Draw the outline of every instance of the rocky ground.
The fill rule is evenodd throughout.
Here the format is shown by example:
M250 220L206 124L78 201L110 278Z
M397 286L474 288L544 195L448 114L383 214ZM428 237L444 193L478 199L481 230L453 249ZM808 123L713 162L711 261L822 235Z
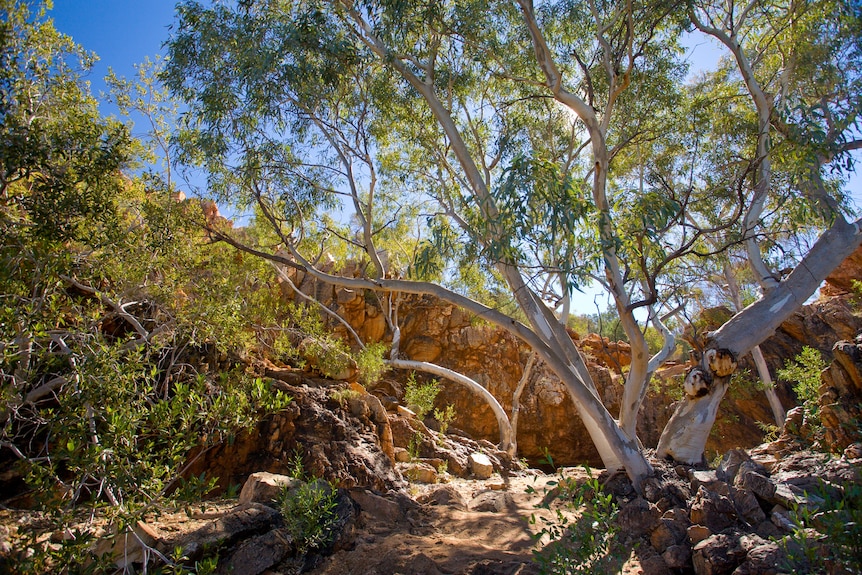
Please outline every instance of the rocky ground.
M572 498L560 495L560 478L566 476L575 490L589 479L585 469L563 469L553 475L528 469L482 479L460 479L442 473L435 484L414 483L384 492L360 486L332 492L336 506L332 541L320 549L304 553L273 499L286 486L294 490L303 482L267 472L252 474L238 498L209 501L183 510L153 514L127 535L118 537L105 530L92 548L121 572L140 573L145 562L161 557L181 557L186 566L200 568L209 558L222 574L265 575L308 573L321 575L350 574L446 574L523 575L542 572L533 554L548 541L536 542L536 532L547 523L562 525L554 510L561 509L567 522L592 537L603 537L605 524L578 522L578 515L591 509L590 504L578 508L562 506ZM862 445L853 444L841 458L808 451L784 451L788 438L751 451L731 450L716 469L697 469L655 461L656 475L644 485L643 496L636 495L626 476L601 473L594 476L617 505L611 546L575 572L645 574L694 573L698 575L794 573L858 573L862 531L858 522L862 500ZM16 545L28 531L40 527L37 513L5 510L0 515L7 561L15 561ZM49 545L57 545L71 533L45 534ZM586 540L575 536L575 548Z
M599 473L586 491L587 471L569 468L560 472L572 482L565 494L558 489L560 474L527 469L487 442L432 430L409 413L359 389L308 379L278 383L295 398L291 406L235 441L198 456L198 466L220 476L225 490L244 484L240 498L208 501L180 511L152 514L119 536L107 520L83 519L96 537L85 545L106 564L94 572L147 573L147 567L173 561L197 571L239 575L316 574L446 574L523 575L543 572L533 552L550 558L559 544L544 547L534 536L544 527L558 527L561 534L574 532L569 549L574 562L553 572L733 575L784 573L857 574L862 550L862 442L841 417L839 430L814 431L802 408L790 412L781 437L752 450L729 450L715 469L653 461L656 474L645 482L639 496L625 475ZM274 500L285 483L293 492L306 485L331 493L336 510L332 542L306 552ZM38 533L39 544L58 550L76 536L74 528L59 532L44 532L45 518L30 510L0 510L0 573L11 572ZM856 417L859 402L847 400L861 381L862 346L855 344L838 348L832 374L824 374L825 395L834 413ZM617 509L611 515L586 516L595 506L597 484ZM322 477L326 483L305 483L286 476L300 452L306 478ZM810 450L811 445L842 445L840 457ZM613 535L606 550L597 544L608 533ZM586 493L579 506L572 495ZM578 552L591 545L596 553Z

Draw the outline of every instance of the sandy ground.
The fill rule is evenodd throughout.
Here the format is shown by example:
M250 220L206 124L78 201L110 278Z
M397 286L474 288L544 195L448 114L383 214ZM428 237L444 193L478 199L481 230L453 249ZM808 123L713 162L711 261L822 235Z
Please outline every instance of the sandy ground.
M539 573L539 568L533 560L533 552L537 547L534 535L539 528L529 522L531 515L551 517L548 511L537 508L547 493L553 489L554 476L527 472L504 480L498 477L485 481L454 479L448 483L433 485L412 485L409 492L414 499L427 502L406 514L405 521L384 521L363 509L357 527L355 543L352 549L341 550L326 559L311 572L317 575L358 574L374 575L455 574L495 575L523 575ZM466 503L466 509L457 503L429 503L428 496L451 488L458 492ZM635 559L620 560L619 571L633 575L641 572ZM582 470L570 470L569 475L584 474Z

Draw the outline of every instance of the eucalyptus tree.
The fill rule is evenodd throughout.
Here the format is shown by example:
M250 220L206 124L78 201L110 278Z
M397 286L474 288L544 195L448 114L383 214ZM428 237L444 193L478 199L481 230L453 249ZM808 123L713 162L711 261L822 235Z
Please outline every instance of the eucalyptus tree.
M660 318L678 304L664 287L684 258L703 257L740 241L755 246L771 188L749 194L750 178L772 151L760 145L762 128L748 129L731 142L742 150L740 161L714 173L701 171L708 164L692 145L699 133L716 129L688 100L682 85L685 69L676 40L697 14L717 14L721 7L682 9L675 3L529 2L332 2L181 3L164 80L189 106L181 142L185 161L207 166L209 191L236 204L252 206L270 224L281 245L252 245L223 230L218 237L242 249L335 285L387 294L395 292L433 294L510 331L525 342L564 383L607 468L624 468L636 485L652 471L636 436L637 415L651 374L673 346ZM719 332L689 384L692 394L675 415L661 452L686 461L701 459L706 436L687 431L704 413L707 431L737 356L765 338L860 241L854 226L832 209L830 227L800 264L815 258L822 264L811 278L792 273ZM592 276L598 278L613 298L633 353L618 421L605 408L580 352L551 308L565 300L572 289ZM477 301L447 286L445 265L457 256L472 258L518 307L513 314ZM428 235L411 258L406 277L392 277L375 244L391 222L416 207L426 216L415 221L413 231ZM363 250L368 263L367 274L348 278L325 272L314 262L321 237L329 234ZM638 309L665 335L666 346L651 358ZM355 228L349 233L340 232L326 209L349 213ZM395 344L391 360L397 360L398 321L389 321ZM776 18L792 20L784 7L771 6ZM774 313L761 327L759 309ZM820 57L844 58L832 51ZM818 256L829 245L829 259Z
M746 211L739 234L746 247L747 260L761 288L761 297L736 315L712 335L711 346L737 356L753 349L816 290L827 274L860 245L860 220L850 220L841 181L853 168L852 152L862 147L859 118L862 47L859 36L862 14L854 2L826 2L763 4L752 2L744 6L695 2L688 5L688 15L695 28L717 39L726 49L734 66L728 85L733 96L747 97L754 120L747 136L751 142L741 147L736 163L728 163L729 179L745 198ZM664 430L657 453L688 461L699 457L729 381L723 376L713 378L707 365L692 376L708 383L702 396L686 398ZM783 274L770 271L767 256L781 248L780 234L775 234L777 218L784 235L802 220L806 222L807 247L797 251Z

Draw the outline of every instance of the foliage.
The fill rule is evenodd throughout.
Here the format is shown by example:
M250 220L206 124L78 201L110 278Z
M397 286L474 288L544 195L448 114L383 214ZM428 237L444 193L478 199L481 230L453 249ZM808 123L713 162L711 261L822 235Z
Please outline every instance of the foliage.
M812 493L806 493L805 497L818 502L814 505L794 505L789 514L794 525L793 533L779 541L786 554L788 564L781 566L798 573L820 573L835 572L858 573L862 567L862 486L857 483L847 483L836 492L836 487L822 485Z
M762 441L765 443L768 443L774 441L779 437L781 430L776 424L772 423L765 423L757 420L756 424L764 434Z
M312 364L322 375L336 379L343 377L344 372L350 368L353 363L350 353L350 349L344 341L336 336L326 333L319 335L308 334L301 342L300 349L304 357L312 360Z
M279 508L282 514L285 528L300 554L324 547L332 540L333 535L332 530L337 520L335 509L337 505L337 491L330 483L320 480L300 483L297 487L284 487L279 498Z
M851 287L853 296L852 301L854 305L854 309L858 311L858 310L862 309L862 281L858 280L851 280Z
M409 377L406 384L404 395L404 399L408 408L415 413L418 419L422 420L434 407L434 402L440 390L438 381L434 379L426 382L420 382L416 380L415 371Z
M132 143L127 127L117 121L104 119L99 115L96 101L88 92L83 77L95 61L95 56L75 44L72 39L58 32L46 17L40 2L33 5L34 13L30 14L30 4L16 0L4 0L0 6L4 15L0 56L4 68L0 89L0 192L2 198L3 226L16 225L17 231L50 241L87 240L94 243L108 241L116 230L117 206L115 196L124 184L119 170L129 165L132 155Z
M457 415L453 404L449 404L443 409L434 408L433 415L434 419L439 423L439 431L441 435L445 435L451 422L454 420Z
M289 476L300 481L299 486L283 485L278 497L278 505L283 517L285 526L300 554L323 547L329 544L333 535L332 528L336 523L337 491L332 483L319 479L310 478L305 470L302 450L298 447L291 456L287 464Z
M370 343L356 355L355 359L359 373L359 382L366 386L374 384L378 382L388 369L384 361L384 355L387 350L387 346L379 342Z
M818 421L818 401L820 394L819 390L821 383L821 372L828 366L819 351L806 345L801 352L792 360L787 360L783 369L778 370L777 377L785 381L791 383L799 401L804 406L807 420L814 424Z
M731 376L729 392L734 399L743 399L750 398L759 393L763 392L764 388L764 383L747 368L742 370L738 370Z
M189 457L255 424L262 415L283 408L291 399L247 371L246 358L266 345L261 334L287 316L271 269L256 258L241 259L225 246L214 245L200 227L201 211L198 203L175 201L169 179L127 175L142 145L130 139L128 126L101 117L84 76L94 58L54 29L38 3L5 2L1 54L3 58L0 197L0 444L5 464L12 457L45 521L37 528L22 531L23 549L29 549L19 568L24 572L99 571L102 560L91 555L97 524L107 522L121 535L149 510L198 499L213 488L215 477L188 474ZM77 535L47 546L39 538L42 528Z
M334 390L330 393L330 397L334 400L344 409L347 405L348 401L352 398L356 398L360 396L360 393L357 391L348 387L342 389Z
M553 514L550 519L544 514L532 514L529 520L530 525L541 528L532 536L545 547L534 551L534 558L543 574L608 573L619 567L621 550L617 537L620 527L615 523L619 510L610 493L604 493L601 483L586 466L587 479L581 483L574 477L567 477L561 469L558 475L558 480L550 482L546 485L553 487L553 497L546 496L538 507Z
M421 431L416 431L411 438L408 444L407 450L410 456L411 461L419 459L423 440L423 436Z

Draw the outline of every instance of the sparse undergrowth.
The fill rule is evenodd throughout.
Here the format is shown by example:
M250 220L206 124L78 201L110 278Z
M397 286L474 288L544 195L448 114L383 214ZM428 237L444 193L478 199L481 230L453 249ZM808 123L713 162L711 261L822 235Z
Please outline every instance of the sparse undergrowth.
M540 508L552 512L552 517L533 514L529 519L529 524L538 529L533 537L542 548L534 551L534 558L542 574L586 574L615 572L625 560L618 538L619 527L615 521L620 510L611 493L606 493L591 469L585 466L586 479L580 480L565 474L565 470L558 470L558 480L546 483L554 489L546 493Z

